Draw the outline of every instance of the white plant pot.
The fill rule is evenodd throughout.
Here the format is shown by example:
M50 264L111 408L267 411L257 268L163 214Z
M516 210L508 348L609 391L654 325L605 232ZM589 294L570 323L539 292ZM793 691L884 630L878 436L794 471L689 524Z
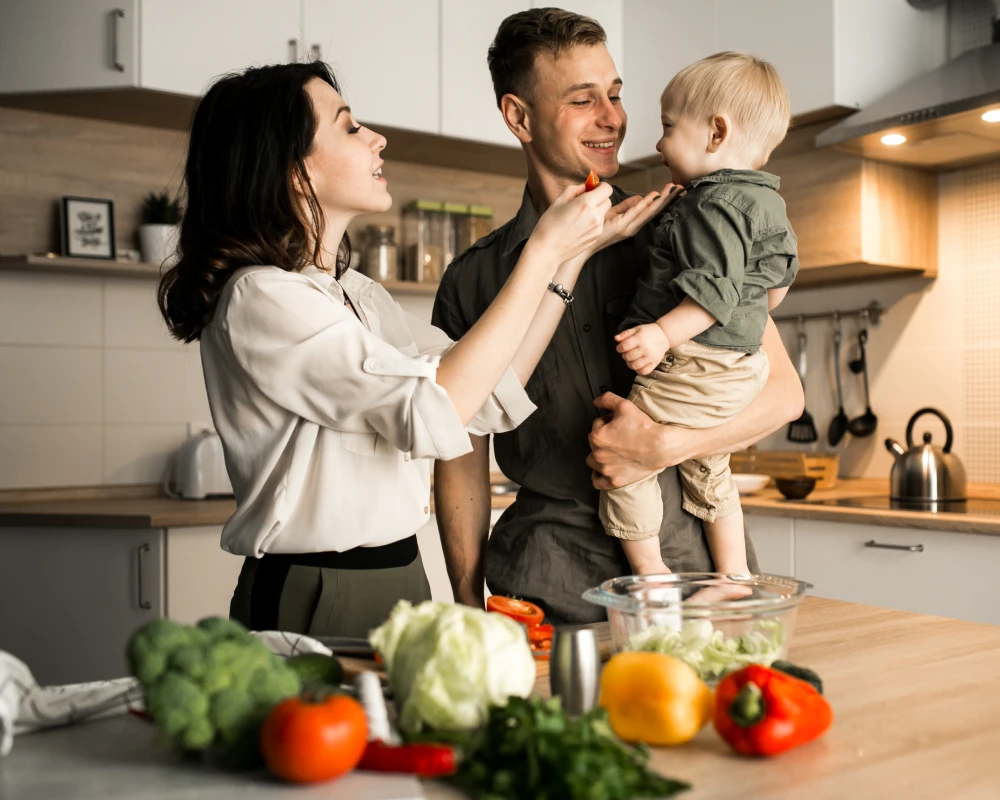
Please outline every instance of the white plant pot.
M172 267L177 263L178 259L177 251L180 229L178 225L154 224L140 225L139 232L140 247L143 261L157 266Z

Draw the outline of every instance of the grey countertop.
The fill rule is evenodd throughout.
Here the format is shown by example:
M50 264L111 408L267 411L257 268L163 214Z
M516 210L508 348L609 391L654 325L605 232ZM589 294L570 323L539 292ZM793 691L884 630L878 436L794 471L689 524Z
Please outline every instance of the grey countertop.
M309 786L282 784L263 770L249 773L225 772L158 747L154 726L133 716L125 715L115 718L65 727L17 737L10 755L0 759L0 798L7 800L148 800L163 798L193 800L210 797L214 800L243 800L250 797L271 800L407 800L425 797L419 780L409 777L357 772L333 781Z

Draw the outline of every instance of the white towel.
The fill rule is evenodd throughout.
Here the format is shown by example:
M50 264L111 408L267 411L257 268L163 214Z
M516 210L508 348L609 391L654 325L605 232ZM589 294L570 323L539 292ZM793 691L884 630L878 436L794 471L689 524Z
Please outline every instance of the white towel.
M50 727L103 718L145 708L142 688L133 677L87 683L43 687L39 686L26 665L9 653L0 650L0 757L6 756L11 750L14 736ZM268 631L254 633L275 653L287 657L304 653L332 654L331 650L310 637L286 632Z

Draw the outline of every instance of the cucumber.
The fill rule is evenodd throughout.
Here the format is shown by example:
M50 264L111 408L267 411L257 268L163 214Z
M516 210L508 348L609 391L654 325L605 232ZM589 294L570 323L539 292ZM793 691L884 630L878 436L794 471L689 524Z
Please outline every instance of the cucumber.
M770 665L772 669L785 673L808 683L816 689L818 693L823 694L823 689L822 680L816 672L805 667L799 666L783 660L776 660Z
M317 653L306 653L289 658L286 663L300 678L304 688L339 687L343 680L344 674L343 667L335 657Z

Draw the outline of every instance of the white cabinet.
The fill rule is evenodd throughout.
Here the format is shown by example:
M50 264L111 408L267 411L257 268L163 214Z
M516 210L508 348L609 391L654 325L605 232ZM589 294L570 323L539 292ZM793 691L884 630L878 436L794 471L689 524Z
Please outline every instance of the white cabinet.
M526 8L524 0L481 0L473 4L465 0L441 0L441 107L442 135L514 147L517 141L504 122L496 103L492 82L487 63L488 50L502 21L507 17Z
M1000 537L993 536L804 520L795 520L795 577L813 583L812 595L915 612L939 615L1000 625L1000 584L995 577L1000 562Z
M250 66L295 61L299 54L301 19L300 0L141 0L139 85L143 88L187 95L201 95L218 76Z
M795 576L794 549L794 523L792 519L768 517L747 514L745 519L752 543L757 556L759 568L762 573L783 576Z
M946 55L945 8L920 12L904 0L719 0L719 49L751 52L775 63L789 90L794 116L832 106L861 107L908 79L943 63Z
M433 133L440 133L440 8L438 0L371 0L361 3L350 0L303 0L303 32L308 49L333 66L347 100L358 119L376 128L380 125Z
M220 545L222 526L168 528L166 533L165 578L165 616L180 623L192 624L208 616L228 617L231 601L244 560L243 556L236 556L223 550Z
M63 0L3 0L0 4L0 92L25 92L128 87L137 85L139 77L138 60L138 0L76 0L70 3Z

